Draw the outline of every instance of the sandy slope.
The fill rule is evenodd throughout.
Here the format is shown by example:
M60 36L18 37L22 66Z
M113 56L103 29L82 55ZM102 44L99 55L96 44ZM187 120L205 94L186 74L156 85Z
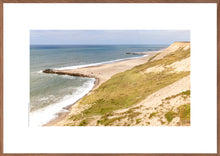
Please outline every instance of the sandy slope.
M175 42L172 44L161 53L155 57L152 61L154 60L161 59L167 55L175 51L180 48L184 47L184 50L186 50L190 48L190 42Z
M179 94L180 93L187 90L190 90L190 76L187 76L176 82L168 86L161 89L147 97L146 99L139 103L130 107L125 109L121 109L113 112L112 118L118 118L123 117L126 112L133 108L134 108L136 112L140 113L139 115L135 117L131 120L128 118L123 118L122 120L118 120L114 122L112 126L122 126L126 125L135 126L135 125L142 126L164 126L162 125L176 126L180 124L180 118L178 117L174 118L171 123L168 123L164 116L166 112L172 109L173 107L173 111L177 111L177 107L181 105L190 103L190 97L183 98L182 96L178 96L169 100L164 100L168 97ZM84 105L83 107L77 103L72 107L71 111L66 118L67 119L74 115L78 114L82 111L90 107L89 105ZM97 122L101 117L102 116L94 116L93 118L88 125L89 126L96 126ZM69 120L63 120L59 122L54 125L60 126L65 125L71 123ZM149 118L151 114L155 112L160 112L151 118ZM80 123L81 120L80 120L76 122L76 125ZM138 119L139 123L136 123Z
M148 125L154 126L169 125L180 125L180 119L177 117L172 120L169 124L164 117L164 113L172 109L172 110L176 111L178 106L185 104L190 103L190 96L187 97L177 96L168 100L164 100L168 97L174 96L182 92L190 89L190 76L188 76L172 84L161 89L147 97L146 99L139 103L129 108L125 109L118 110L113 112L113 118L121 117L123 114L125 112L132 108L135 108L135 112L140 112L137 116L131 120L127 118L123 118L121 121L117 120L112 124L116 126L121 125L141 125L139 126ZM99 82L96 88L101 84L107 80L111 78L111 76L117 73L125 71L137 65L141 64L146 63L148 59L157 53L149 53L149 56L136 59L112 63L98 66L83 68L72 70L62 70L62 72L67 73L78 73L86 75L99 79ZM78 102L72 106L69 113L65 115L63 115L59 118L47 124L47 125L60 126L67 125L72 121L66 120L73 115L81 113L84 110L90 107L89 105L85 105L81 106ZM160 72L169 67L170 67L174 70L170 72L190 71L190 58L189 58L176 62L166 67L158 66L153 67L144 72ZM190 43L180 42L175 42L170 46L154 58L153 60L161 59L165 56L176 50L181 47L185 49L190 48ZM94 116L88 125L92 126L96 126L98 121L101 116ZM151 118L150 115L155 112L160 112L155 115ZM76 124L80 122L80 119Z
M188 76L168 86L163 88L147 97L146 99L139 103L129 108L115 111L115 117L120 117L120 114L127 111L132 108L138 108L134 111L142 113L134 118L133 117L133 122L126 119L126 118L120 121L115 122L114 125L122 125L126 122L132 126L137 125L144 126L148 125L149 126L160 126L165 125L176 126L180 120L179 118L174 118L171 123L168 123L164 117L164 113L162 113L171 110L174 106L173 111L176 111L177 107L184 104L190 103L190 97L184 98L180 96L178 96L169 100L166 100L166 102L164 102L167 97L170 97L177 94L187 90L190 90L190 76ZM150 114L156 112L160 112L151 118L149 118ZM139 119L140 119L138 124L135 122Z

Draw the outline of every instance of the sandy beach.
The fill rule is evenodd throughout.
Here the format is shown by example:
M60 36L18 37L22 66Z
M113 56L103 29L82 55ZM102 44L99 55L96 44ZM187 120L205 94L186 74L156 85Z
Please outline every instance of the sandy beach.
M117 62L106 64L95 66L80 68L76 69L60 70L54 70L50 73L58 74L71 75L76 75L86 77L96 78L95 84L93 88L88 94L90 94L93 90L97 88L103 83L109 79L114 75L118 73L123 72L132 68L135 66L142 64L147 62L149 58L150 58L158 53L163 52L161 51L155 51L153 52L148 52L144 53L142 52L141 54L147 55L142 57L126 60ZM63 113L59 113L57 118L51 121L44 125L45 126L52 126L57 125L57 123L64 119L68 114L70 112L61 112ZM77 102L73 104L65 108L65 109L69 110L69 111L73 109L72 106L77 104Z
M57 70L54 70L48 73L60 74L63 75L80 76L85 77L96 78L94 89L98 87L104 82L110 78L115 74L128 70L136 66L147 62L149 58L162 51L155 51L153 52L145 52L147 53L142 52L141 55L143 55L144 53L145 56L137 58L126 60L121 61L112 63L104 64L96 66L85 67L76 69Z

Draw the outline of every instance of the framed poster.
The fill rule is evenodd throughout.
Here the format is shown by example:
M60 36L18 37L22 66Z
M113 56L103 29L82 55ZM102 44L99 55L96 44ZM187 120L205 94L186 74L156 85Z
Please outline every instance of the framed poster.
M88 3L75 3L75 1L63 1L59 3L55 1L30 1L5 1L1 3L2 13L1 80L1 100L1 151L2 155L32 153L41 155L52 154L56 155L75 154L117 154L148 155L173 154L177 155L188 154L219 154L218 131L219 116L217 112L219 108L218 91L218 70L219 37L217 16L219 16L219 6L217 1L193 3L189 1L178 1L178 3L166 3L166 1L134 1L128 3L121 1L98 3L88 1Z

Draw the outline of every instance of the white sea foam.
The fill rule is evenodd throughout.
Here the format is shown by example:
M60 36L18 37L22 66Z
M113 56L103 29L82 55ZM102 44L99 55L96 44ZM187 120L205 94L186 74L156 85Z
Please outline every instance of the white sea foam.
M147 55L142 55L144 56L134 57L133 57L121 59L114 60L102 62L90 64L81 65L71 66L57 68L53 68L53 69L60 70L72 69L76 69L86 67L96 66L106 64L117 62L127 60L138 58L146 56L149 56Z
M54 119L58 116L58 113L67 111L69 111L63 108L74 103L80 99L84 96L90 91L91 91L94 85L95 79L93 78L89 78L89 81L83 84L81 87L77 88L77 92L76 90L72 95L66 95L63 99L56 103L32 112L30 112L29 117L29 126L32 127L38 127L43 125Z

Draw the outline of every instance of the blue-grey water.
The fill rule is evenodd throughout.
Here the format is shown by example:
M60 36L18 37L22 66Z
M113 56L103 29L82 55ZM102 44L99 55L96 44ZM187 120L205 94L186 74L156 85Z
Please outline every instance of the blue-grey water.
M169 45L31 45L30 48L30 105L29 126L40 126L46 123L57 116L56 113L68 110L62 109L64 107L72 104L89 92L92 88L95 80L90 78L85 78L63 75L59 75L42 73L42 70L49 68L67 69L71 69L98 64L107 63L130 58L137 57L137 55L129 55L125 53L130 52L141 52L154 51L166 48ZM142 55L138 55L139 58Z

